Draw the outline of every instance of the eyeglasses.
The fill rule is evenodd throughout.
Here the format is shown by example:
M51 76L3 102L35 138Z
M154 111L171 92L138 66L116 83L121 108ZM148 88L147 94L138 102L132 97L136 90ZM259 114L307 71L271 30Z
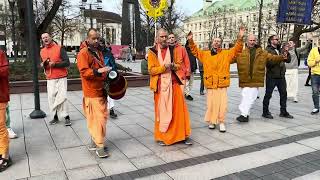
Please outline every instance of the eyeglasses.
M272 39L275 40L279 41L279 39Z

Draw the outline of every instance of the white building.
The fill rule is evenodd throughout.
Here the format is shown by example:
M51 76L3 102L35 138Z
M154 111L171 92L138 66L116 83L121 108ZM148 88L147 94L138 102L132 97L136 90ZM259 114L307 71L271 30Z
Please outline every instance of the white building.
M207 47L212 38L217 37L221 37L223 40L223 48L228 48L230 44L235 41L240 25L247 27L248 32L258 36L259 5L257 0L221 0L213 2L212 0L203 0L204 8L200 10L184 21L184 32L186 33L191 30L193 33L195 42L201 47ZM288 41L292 34L294 25L280 24L276 24L276 19L278 7L278 0L264 0L262 26L262 33L261 42L263 46L266 46L268 36L278 34L282 40L284 41ZM314 46L320 45L318 32L309 33L313 38ZM306 39L303 34L300 39L302 44L305 44Z

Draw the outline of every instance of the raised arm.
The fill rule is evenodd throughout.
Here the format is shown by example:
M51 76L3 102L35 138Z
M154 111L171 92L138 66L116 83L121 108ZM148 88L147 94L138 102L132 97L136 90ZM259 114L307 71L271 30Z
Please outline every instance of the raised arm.
M187 38L188 39L187 42L187 46L189 47L192 54L194 56L201 62L203 63L205 55L205 51L199 49L195 43L194 43L193 39L193 35L194 34L190 33Z
M309 47L311 44L310 40L309 42L308 40L307 43L303 46L299 48L296 49L296 50L299 56L301 54L307 54L305 53L304 53Z
M245 27L241 26L239 32L238 37L236 43L234 47L228 50L228 58L230 63L236 62L235 61L236 57L242 52L243 48L243 38L246 31Z

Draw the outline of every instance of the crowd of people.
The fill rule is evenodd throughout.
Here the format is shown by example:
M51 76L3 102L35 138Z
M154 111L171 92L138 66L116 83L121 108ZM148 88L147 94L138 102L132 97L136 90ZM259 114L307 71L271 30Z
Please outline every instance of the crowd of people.
M154 95L154 116L155 120L154 133L155 141L161 146L171 145L179 141L192 146L190 118L187 104L185 99L192 101L191 91L195 72L199 68L201 79L200 95L206 94L207 107L203 118L208 124L209 130L219 127L219 131L223 133L227 131L225 122L228 105L227 89L230 85L230 64L237 63L239 79L239 86L241 90L241 101L239 105L240 114L236 119L241 123L248 122L251 108L258 96L258 88L266 87L263 103L262 118L274 119L269 107L269 102L276 87L280 95L280 117L292 119L293 117L287 110L287 101L288 97L298 104L298 68L300 64L300 55L308 52L310 41L303 47L297 49L293 40L281 45L277 35L270 36L268 40L268 48L262 49L257 43L256 35L249 34L245 42L244 37L247 29L241 27L235 45L230 49L221 49L222 38L213 38L210 49L200 50L193 40L193 35L191 31L187 36L187 41L184 46L180 44L173 33L169 33L164 29L158 29L155 45L147 51L147 62L150 79L150 88ZM82 84L83 98L83 110L87 123L87 127L91 137L91 142L88 149L94 151L98 157L105 158L110 156L105 143L107 117L117 118L114 108L114 100L107 95L104 86L109 72L118 70L127 71L131 69L116 63L112 53L110 44L100 37L99 33L96 29L92 28L88 31L86 40L81 43L80 51L77 57L77 66L79 70ZM46 75L49 110L48 117L50 126L59 123L63 118L65 126L71 126L71 118L68 113L67 92L67 78L70 62L65 49L53 41L50 33L42 33L41 38L43 45L40 53L42 66ZM8 168L12 163L9 153L9 138L16 138L17 136L10 127L9 100L9 64L4 51L0 51L0 172ZM306 62L310 69L310 74L314 107L310 114L316 115L319 111L320 65L320 47L313 47L310 52Z

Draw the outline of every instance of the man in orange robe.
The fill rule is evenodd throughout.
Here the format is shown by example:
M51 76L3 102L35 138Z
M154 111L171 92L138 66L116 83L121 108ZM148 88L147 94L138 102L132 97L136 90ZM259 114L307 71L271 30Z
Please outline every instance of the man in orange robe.
M82 48L79 53L77 57L77 65L80 73L82 84L83 96L83 108L87 122L87 126L90 134L92 138L92 141L89 147L89 150L95 150L98 157L103 158L110 156L104 147L104 143L106 134L107 110L107 101L104 95L103 91L103 85L106 78L106 73L112 68L108 67L105 67L102 52L97 49L98 45L98 38L99 36L96 29L90 29L87 34L88 36L86 41L82 44Z
M158 141L159 145L170 145L182 141L188 145L192 144L189 138L191 132L189 115L186 102L184 100L184 96L180 86L182 83L182 78L185 73L181 68L182 58L180 53L173 47L168 47L167 41L168 37L167 31L163 29L159 29L157 36L157 43L155 47L148 50L148 69L150 76L150 89L154 92L155 112L155 140Z

